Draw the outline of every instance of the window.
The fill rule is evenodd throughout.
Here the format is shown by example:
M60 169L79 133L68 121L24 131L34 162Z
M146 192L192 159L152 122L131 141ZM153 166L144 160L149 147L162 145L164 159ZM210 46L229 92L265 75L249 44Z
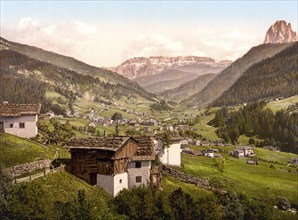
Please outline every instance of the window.
M10 128L13 128L13 124L10 124Z
M119 181L120 185L122 183L122 179L120 179Z
M19 128L25 128L25 123L19 123Z
M136 181L137 183L141 183L142 181L142 177L140 176L136 176Z
M141 161L136 161L135 164L135 168L141 168Z

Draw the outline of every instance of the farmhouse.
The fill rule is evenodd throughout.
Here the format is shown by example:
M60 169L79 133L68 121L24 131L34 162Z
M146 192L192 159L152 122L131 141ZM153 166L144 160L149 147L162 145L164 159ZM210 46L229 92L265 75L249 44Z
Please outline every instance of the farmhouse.
M236 148L241 149L244 151L244 155L247 156L254 156L255 155L254 152L253 148L250 146L240 146Z
M170 133L169 136L169 142L170 142L169 146L165 146L165 142L164 137L160 136L156 136L155 145L155 149L156 153L160 160L163 164L168 165L181 166L181 153L182 151L181 146L181 142L182 138L178 135L175 133Z
M150 177L151 161L155 159L154 146L153 141L151 137L140 136L138 137L107 137L97 138L75 139L71 139L69 145L71 156L71 163L70 172L88 182L92 185L96 185L101 187L114 196L123 189L143 185L147 185L150 181Z
M244 156L244 150L240 149L234 149L236 150L232 151L231 155L232 153L232 157L233 156L237 158L244 158L245 154Z
M35 137L38 133L38 129L37 125L38 115L40 114L41 104L12 104L4 103L0 105L0 132L3 132L15 135L21 137L28 138Z
M204 150L202 151L203 155L209 157L213 158L214 156L214 151L211 149L207 150Z

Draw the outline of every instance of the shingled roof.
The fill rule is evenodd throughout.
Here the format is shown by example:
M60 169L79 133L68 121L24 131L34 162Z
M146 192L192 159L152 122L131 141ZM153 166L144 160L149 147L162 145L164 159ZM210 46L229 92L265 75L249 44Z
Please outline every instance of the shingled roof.
M116 152L117 151L130 139L131 139L137 142L137 150L133 158L133 160L154 160L155 158L154 145L153 138L149 136L135 136L131 137L125 136L121 136L119 137L112 137L90 138L72 138L69 143L68 145L70 149L95 149L112 151Z
M136 153L133 159L134 160L153 160L155 159L154 144L153 137L151 136L133 136L133 138L138 144L137 152Z
M130 137L102 137L98 138L72 138L70 141L68 145L70 149L100 149L104 150L115 151L119 150Z
M181 141L182 139L182 137L178 134L174 132L170 132L169 134L168 132L170 142L172 143L176 143ZM163 134L158 134L156 135L155 135L157 139L159 139L163 140L164 137Z
M0 104L0 116L5 117L18 117L24 115L33 115L38 114L40 113L41 105L39 104L10 104L6 103L4 104Z

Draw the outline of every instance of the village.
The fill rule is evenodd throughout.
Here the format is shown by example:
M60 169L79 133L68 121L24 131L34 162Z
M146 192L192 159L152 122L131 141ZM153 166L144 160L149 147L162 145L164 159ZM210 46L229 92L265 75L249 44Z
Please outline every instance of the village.
M96 112L91 108L89 114L80 116L90 121L86 126L88 128L81 131L86 135L83 137L71 137L67 143L62 147L70 152L70 162L65 166L65 170L93 185L100 187L115 197L122 189L129 189L140 186L152 185L157 187L161 187L161 169L169 171L170 167L181 167L181 154L206 157L212 159L219 159L224 160L222 153L227 154L235 158L244 159L244 163L248 165L259 165L261 162L254 151L255 147L248 145L239 145L235 146L225 143L221 140L216 141L212 141L200 138L193 138L185 136L185 132L192 129L189 124L165 125L161 125L156 117L152 117L146 113L138 113L128 110L129 114L142 115L144 119L139 118L135 119L124 119L121 117L114 120L111 118L101 118L99 113ZM40 114L41 104L12 104L5 102L0 105L0 127L2 132L14 135L23 138L30 138L33 140L39 135L38 120L49 121L54 118L61 119L63 116L56 116L52 111L45 114ZM15 177L30 172L46 167L50 167L51 163L47 160L45 163L44 161L8 168ZM107 127L127 126L136 132L130 134L118 134L97 136L95 130L98 124ZM271 146L262 147L268 151L279 152L278 148ZM67 116L70 118L80 117L79 111ZM297 158L291 158L290 164L297 165ZM54 159L57 159L57 154Z

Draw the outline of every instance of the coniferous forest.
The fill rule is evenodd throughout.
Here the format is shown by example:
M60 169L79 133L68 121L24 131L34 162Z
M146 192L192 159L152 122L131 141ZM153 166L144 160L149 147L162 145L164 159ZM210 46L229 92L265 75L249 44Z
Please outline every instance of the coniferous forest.
M285 110L278 111L275 115L270 109L265 109L266 103L264 102L260 102L251 104L241 108L239 111L230 111L225 107L220 109L216 112L215 117L210 123L218 128L217 133L219 137L230 143L236 144L240 135L245 134L248 136L257 136L265 140L261 142L256 142L252 137L250 140L251 144L254 144L258 146L271 145L278 146L283 151L297 153L298 147L297 143L298 139L297 129L298 125L298 118L297 112L293 112Z
M237 82L224 92L218 99L213 102L212 106L219 106L241 104L247 102L252 102L266 99L282 97L288 97L298 93L297 85L298 81L298 43L293 44L293 45L272 57L262 61L257 64L250 67L237 81Z

